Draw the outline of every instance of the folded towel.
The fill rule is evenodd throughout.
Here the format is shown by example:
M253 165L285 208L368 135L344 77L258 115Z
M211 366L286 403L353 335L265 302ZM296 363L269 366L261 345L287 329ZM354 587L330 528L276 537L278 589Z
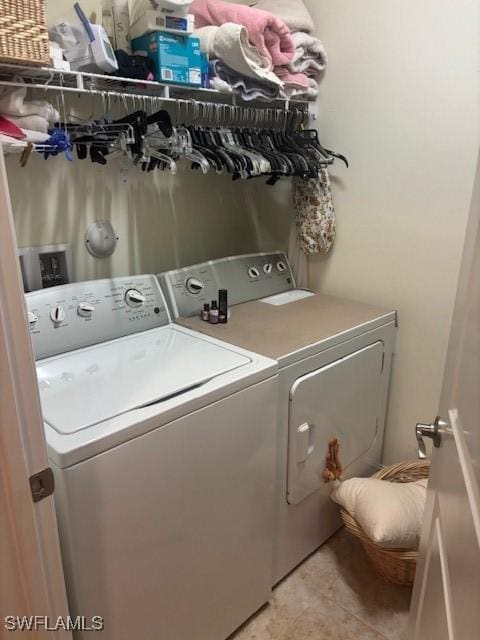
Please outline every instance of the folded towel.
M48 134L49 126L48 120L40 116L35 115L21 116L13 116L9 115L8 119L12 122L18 127L23 130L30 130L39 132L43 134Z
M245 26L248 32L250 42L255 45L260 55L270 59L273 65L283 65L288 63L293 56L295 47L288 28L285 23L271 13L242 5L224 2L220 0L194 0L189 11L195 15L196 24L198 28L210 25L221 25L228 21Z
M306 33L298 32L292 34L296 49L294 55L291 61L287 65L289 70L293 72L305 72L311 69L321 72L325 69L328 61L327 54L322 42L318 39Z
M275 72L279 78L283 81L285 87L291 87L300 89L304 89L310 87L310 82L308 76L304 73L298 73L292 72L285 66L281 66L279 67L275 67Z
M281 19L289 27L292 32L301 31L309 33L314 32L315 28L314 22L309 12L304 4L303 0L258 0L255 2L251 1L250 6L270 12Z
M280 96L287 99L291 99L293 98L309 100L315 100L319 93L319 84L315 78L308 78L309 82L308 87L299 87L294 85L294 84L286 86L280 90Z
M235 70L231 69L220 60L213 60L211 63L212 73L210 81L211 88L213 88L224 93L231 93L235 91L239 92L244 101L251 101L260 99L270 101L277 99L279 95L279 86L274 85L240 75Z
M270 59L260 54L254 45L249 42L247 29L243 26L233 23L226 23L220 26L207 26L196 30L195 34L200 40L201 50L207 54L210 59L219 59L231 69L242 75L253 79L271 83L278 86L283 86L282 82L273 71Z
M14 87L8 86L0 88L0 113L9 116L25 116L34 115L42 117L52 123L59 120L59 113L50 103L44 100L38 100L26 101L27 87ZM21 81L20 77L14 77L14 81Z
M26 140L35 144L41 144L46 142L49 138L48 134L45 134L40 132L27 129L24 129L23 131L26 137Z

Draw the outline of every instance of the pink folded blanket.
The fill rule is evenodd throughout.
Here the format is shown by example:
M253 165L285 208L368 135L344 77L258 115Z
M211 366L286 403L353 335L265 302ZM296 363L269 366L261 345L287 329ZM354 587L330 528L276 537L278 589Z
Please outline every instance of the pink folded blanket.
M250 42L257 47L259 53L272 60L272 66L286 65L293 57L295 50L295 46L288 27L284 22L269 12L242 5L225 2L221 0L194 0L189 11L195 15L195 23L197 28L210 25L221 25L227 22L231 22L243 25L248 31Z
M288 68L284 66L275 67L274 71L279 78L283 81L286 87L291 87L301 89L307 89L310 85L310 80L306 73L296 72L291 72Z

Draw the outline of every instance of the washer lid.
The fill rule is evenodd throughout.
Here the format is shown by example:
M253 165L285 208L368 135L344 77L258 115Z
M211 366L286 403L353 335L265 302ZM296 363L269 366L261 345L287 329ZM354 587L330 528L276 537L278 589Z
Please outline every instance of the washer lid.
M250 359L231 350L214 344L203 338L189 335L171 326L167 326L137 334L41 361L36 365L44 420L60 434L71 434L108 419L147 405L155 403L199 386L217 376L250 363Z

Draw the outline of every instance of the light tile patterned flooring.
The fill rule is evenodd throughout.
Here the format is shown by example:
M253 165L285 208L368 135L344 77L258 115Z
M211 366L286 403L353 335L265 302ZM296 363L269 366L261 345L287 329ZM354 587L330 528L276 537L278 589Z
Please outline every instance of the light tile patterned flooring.
M359 543L346 530L341 530L277 586L273 593L271 602L246 623L230 640L407 640L407 623L411 589L387 584L375 574Z

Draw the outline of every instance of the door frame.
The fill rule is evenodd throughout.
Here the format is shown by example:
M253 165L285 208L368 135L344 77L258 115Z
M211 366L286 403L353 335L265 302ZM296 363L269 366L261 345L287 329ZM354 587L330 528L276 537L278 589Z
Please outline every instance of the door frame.
M34 361L26 319L25 302L18 258L16 238L3 150L0 145L0 414L0 504L3 512L0 521L0 537L5 555L0 586L6 592L0 594L0 629L5 628L4 616L47 616L50 623L69 615L53 496L49 496L38 502L33 503L29 480L30 476L49 466ZM50 631L41 629L37 633L40 638L72 638L69 631Z

